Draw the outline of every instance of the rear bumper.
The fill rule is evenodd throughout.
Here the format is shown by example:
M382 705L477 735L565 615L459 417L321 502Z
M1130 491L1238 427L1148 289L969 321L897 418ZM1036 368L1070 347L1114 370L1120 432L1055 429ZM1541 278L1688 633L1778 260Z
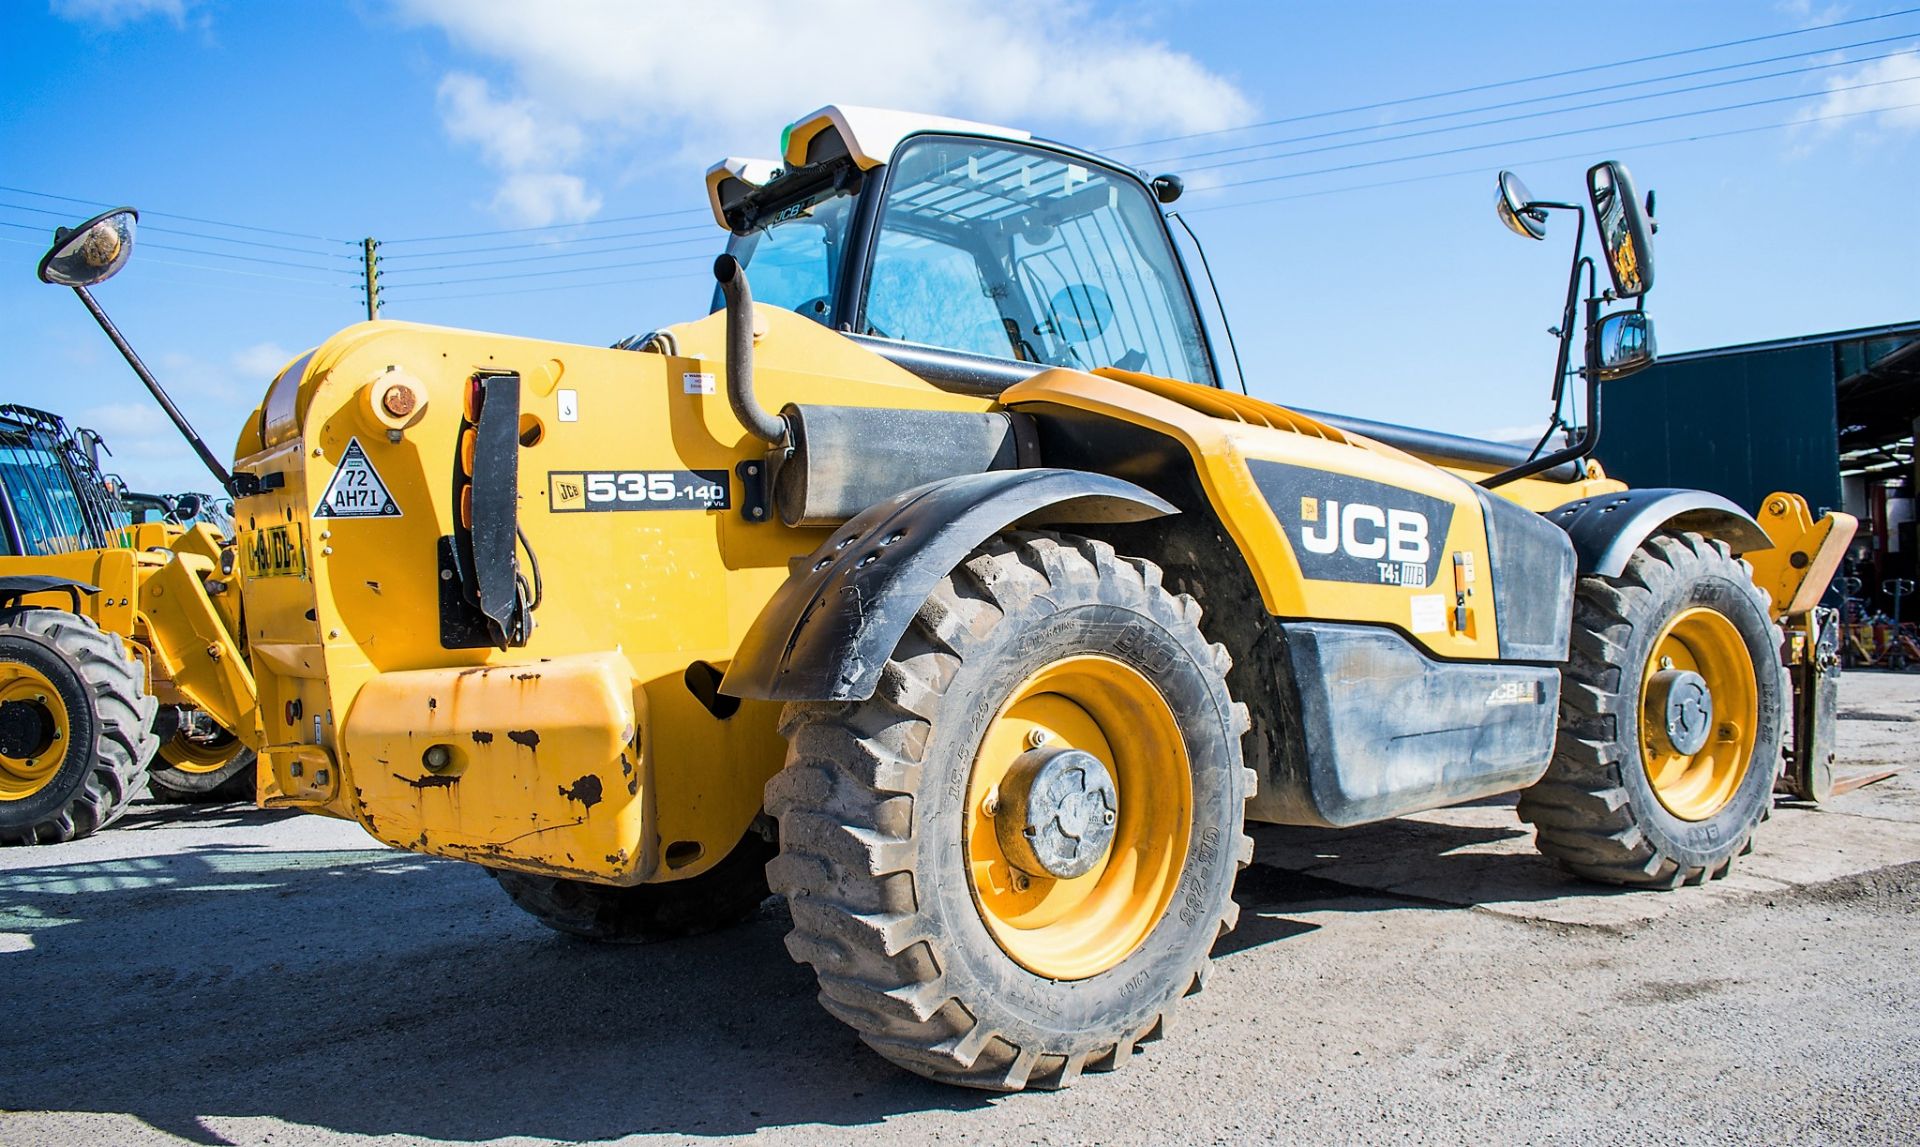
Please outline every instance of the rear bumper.
M361 689L339 731L345 769L333 793L309 795L360 821L374 836L394 846L499 867L621 884L639 883L652 875L656 862L647 778L647 700L629 662L617 652L579 654L526 664L399 671L380 674ZM293 797L326 763L308 751L268 751L282 803L309 804Z

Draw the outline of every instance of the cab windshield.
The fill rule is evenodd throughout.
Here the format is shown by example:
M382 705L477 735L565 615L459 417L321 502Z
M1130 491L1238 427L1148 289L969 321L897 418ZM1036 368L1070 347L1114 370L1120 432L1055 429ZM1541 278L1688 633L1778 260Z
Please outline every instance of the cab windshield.
M735 257L750 268L755 299L869 335L1001 358L1084 369L1113 367L1213 386L1215 380L1199 324L1158 208L1142 184L1115 171L1040 148L969 137L920 136L903 144L885 171L884 199L857 316L833 316L854 199L844 192L782 213L783 218L729 244Z

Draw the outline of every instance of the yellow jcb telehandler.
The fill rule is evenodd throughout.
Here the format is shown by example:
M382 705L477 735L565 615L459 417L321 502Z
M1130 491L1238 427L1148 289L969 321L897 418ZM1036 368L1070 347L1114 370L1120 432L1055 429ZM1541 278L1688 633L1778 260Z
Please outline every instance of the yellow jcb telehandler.
M128 494L100 469L100 437L44 410L0 405L0 844L58 843L84 837L116 821L134 799L149 792L161 800L256 799L253 754L259 738L253 712L252 679L236 641L240 594L232 587L234 550L213 520L199 520L213 509L207 499L182 501Z
M1647 214L1620 164L1599 163L1588 176L1602 257L1573 254L1560 356L1587 393L1585 429L1539 456L1448 435L1306 413L1233 393L1164 213L1181 186L1013 129L871 109L827 107L787 127L777 161L725 160L707 174L710 203L726 238L712 314L603 349L387 321L350 326L284 369L244 427L231 476L241 551L279 555L242 582L246 633L262 702L264 802L352 819L390 845L484 864L518 904L555 929L603 940L642 941L720 927L750 915L771 885L792 911L791 954L816 969L822 1004L888 1059L940 1081L999 1090L1060 1085L1121 1064L1203 980L1214 941L1235 923L1234 876L1253 851L1243 822L1344 827L1514 790L1544 852L1598 881L1664 888L1724 875L1770 808L1790 712L1780 624L1816 597L1851 524L1784 513L1764 525L1726 499L1693 490L1628 490L1591 460L1602 388L1653 361ZM132 216L117 211L60 239L42 276L82 290L124 260ZM1586 206L1535 200L1507 176L1499 211L1523 235Z

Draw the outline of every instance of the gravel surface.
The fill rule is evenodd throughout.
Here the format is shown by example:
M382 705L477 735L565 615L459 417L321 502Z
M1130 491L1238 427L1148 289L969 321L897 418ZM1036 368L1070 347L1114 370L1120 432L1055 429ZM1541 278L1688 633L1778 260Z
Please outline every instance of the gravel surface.
M1611 893L1569 883L1527 849L1528 832L1497 802L1325 837L1266 827L1241 886L1242 926L1220 944L1210 989L1185 1003L1175 1030L1113 1075L1087 1076L1068 1092L995 1097L929 1085L882 1062L814 1004L812 975L784 954L785 909L771 901L750 925L719 935L649 948L600 948L551 934L518 912L477 868L375 848L354 826L256 809L139 807L122 826L74 845L0 851L0 1144L35 1144L688 1141L740 1135L802 1144L862 1139L1014 1143L1325 1142L1916 1143L1920 1140L1920 789L1911 771L1815 810L1780 809L1738 882L1671 893ZM1843 697L1843 768L1910 766L1920 734L1920 675L1849 674Z

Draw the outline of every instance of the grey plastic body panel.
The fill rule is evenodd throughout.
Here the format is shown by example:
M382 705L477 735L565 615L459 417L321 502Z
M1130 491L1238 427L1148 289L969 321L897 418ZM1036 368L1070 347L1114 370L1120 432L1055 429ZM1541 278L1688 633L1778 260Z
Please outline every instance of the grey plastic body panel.
M1397 632L1378 627L1317 622L1279 624L1289 679L1274 685L1290 692L1296 728L1283 730L1283 750L1271 761L1247 812L1250 818L1273 823L1346 827L1512 791L1530 785L1543 774L1553 754L1561 680L1558 669L1543 666L1440 662L1428 658Z
M1618 578L1635 549L1649 536L1662 528L1693 531L1725 541L1736 555L1770 549L1773 544L1755 520L1735 503L1718 495L1698 490L1646 488L1601 495L1573 502L1544 514L1546 519L1567 532L1577 554L1579 573Z
M1568 534L1536 513L1476 486L1488 537L1491 569L1489 573L1496 613L1499 656L1504 660L1560 662L1567 658L1577 574L1577 556Z
M887 658L938 581L989 536L1016 525L1134 522L1179 512L1171 503L1131 482L1076 470L1033 468L970 474L918 486L871 506L836 531L771 598L743 640L719 689L731 697L784 701L862 700L872 696Z

